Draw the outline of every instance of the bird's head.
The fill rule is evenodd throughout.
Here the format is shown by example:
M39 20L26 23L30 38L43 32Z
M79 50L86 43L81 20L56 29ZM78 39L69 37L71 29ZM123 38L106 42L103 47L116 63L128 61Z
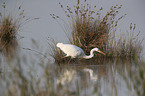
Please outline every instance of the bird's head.
M98 48L93 48L93 50L94 50L104 55L106 54L104 53Z
M57 45L56 46L60 48L63 44L64 43L57 43Z

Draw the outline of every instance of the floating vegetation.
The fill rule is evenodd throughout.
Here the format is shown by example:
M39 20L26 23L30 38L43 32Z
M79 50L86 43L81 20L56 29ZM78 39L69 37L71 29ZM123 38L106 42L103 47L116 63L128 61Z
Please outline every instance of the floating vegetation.
M102 6L98 11L96 5L92 7L92 6L87 3L86 0L81 4L80 0L78 0L77 4L74 7L74 9L70 9L72 8L68 6L63 6L59 1L60 6L64 11L68 19L71 23L67 24L63 19L63 21L67 27L66 26L65 31L67 31L71 32L71 37L67 37L70 41L70 43L78 46L82 48L86 54L89 54L91 49L95 47L97 47L107 54L104 56L100 54L96 54L96 57L103 57L108 58L113 57L124 57L128 58L136 56L140 56L140 54L142 50L142 45L141 47L142 41L143 40L138 40L138 35L140 34L135 35L134 33L136 26L131 23L130 28L130 32L126 32L126 35L124 32L124 35L119 35L117 39L116 38L116 31L118 27L118 22L123 19L126 15L126 14L123 15L117 18L116 19L116 15L118 15L119 11L120 8L121 10L122 5L116 5L111 7L105 15L103 17L101 13L103 9ZM58 23L58 20L62 20L60 17L54 14L50 14L54 20L55 19ZM55 54L54 58L57 58ZM61 56L62 55L58 56L61 57Z

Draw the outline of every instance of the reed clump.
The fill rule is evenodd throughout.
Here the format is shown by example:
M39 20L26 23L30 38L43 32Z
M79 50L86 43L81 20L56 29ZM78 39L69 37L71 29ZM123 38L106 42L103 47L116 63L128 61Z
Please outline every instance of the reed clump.
M64 11L68 19L68 20L72 23L68 24L63 20L65 24L67 25L65 29L65 31L67 31L71 32L71 37L67 37L70 41L70 43L78 46L82 48L86 54L90 54L90 50L95 47L97 47L101 50L106 53L106 57L101 54L96 54L96 57L103 57L108 58L113 57L126 57L126 58L140 55L142 49L141 45L142 41L138 40L138 35L140 34L135 35L134 33L135 29L136 26L130 26L130 32L125 32L129 34L129 35L122 39L123 35L119 35L118 39L116 39L116 30L118 26L118 22L123 19L126 15L126 14L123 15L117 18L116 19L116 15L118 15L119 11L120 8L121 10L122 5L118 5L112 6L104 16L101 14L103 9L102 6L98 11L96 5L94 6L92 6L86 3L86 0L84 0L83 4L81 4L80 0L78 0L77 4L74 7L74 9L70 9L72 8L68 6L67 5L65 9L64 7L59 1L59 3L61 7ZM59 16L57 16L54 14L50 14L54 20L55 19L58 23L58 19L61 20L62 20ZM69 29L68 31L68 27L69 25Z
M0 46L1 44L0 48L2 52L3 52L6 57L12 57L14 56L18 45L18 40L17 42L16 36L18 28L16 24L16 23L13 22L13 18L9 16L7 17L5 17L1 19L0 26Z
M30 19L25 17L24 14L24 10L21 9L21 4L19 7L18 5L18 10L16 11L17 15L16 13L15 15L15 9L14 12L11 13L10 11L9 14L6 10L6 4L7 3L3 2L2 7L2 12L0 12L0 50L8 60L10 60L14 57L16 56L18 45L18 32L20 31L20 27L21 27L26 23L29 21L30 21ZM24 22L21 22L22 21Z
M106 46L108 46L107 51L107 56L112 57L130 58L133 58L140 57L140 55L142 51L142 43L144 40L144 38L140 39L139 38L140 32L136 33L135 29L136 27L136 25L131 23L130 24L130 30L125 33L121 34L118 36L117 37L119 38L114 37L117 36L114 34L116 34L115 32L111 33L110 38L108 41L109 44Z
M16 51L18 46L18 42L16 37L17 35L18 30L20 26L18 23L19 23L19 22L18 18L17 20L14 19L12 15L9 14L8 16L5 10L6 6L6 4L7 3L3 2L2 7L2 12L0 12L0 49L1 51L9 61L11 59L16 55ZM19 8L20 10L20 7Z

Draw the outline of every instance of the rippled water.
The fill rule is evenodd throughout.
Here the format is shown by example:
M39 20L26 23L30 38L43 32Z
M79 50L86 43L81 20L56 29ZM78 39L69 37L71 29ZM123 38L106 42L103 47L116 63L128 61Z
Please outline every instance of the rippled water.
M36 58L40 60L36 62L35 58L31 58L31 61L25 61L25 63L21 60L18 57L17 60L11 64L9 64L5 63L5 64L1 71L0 84L0 95L13 95L17 96L22 95L26 96L29 95L47 96L48 94L52 96L62 96L66 95L67 96L71 95L76 96L130 96L143 96L145 91L144 92L145 82L145 70L144 72L145 63L137 59L137 60L113 59L114 60L99 59L95 58L88 60L80 60L79 62L64 64L49 64L47 60L46 61L39 58Z

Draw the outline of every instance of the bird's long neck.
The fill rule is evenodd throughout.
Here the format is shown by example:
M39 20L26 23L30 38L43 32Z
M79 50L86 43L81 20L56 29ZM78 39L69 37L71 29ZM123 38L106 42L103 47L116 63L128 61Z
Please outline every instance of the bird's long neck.
M92 49L90 52L90 55L88 57L87 55L82 58L88 59L92 58L94 56L93 52L97 50Z

